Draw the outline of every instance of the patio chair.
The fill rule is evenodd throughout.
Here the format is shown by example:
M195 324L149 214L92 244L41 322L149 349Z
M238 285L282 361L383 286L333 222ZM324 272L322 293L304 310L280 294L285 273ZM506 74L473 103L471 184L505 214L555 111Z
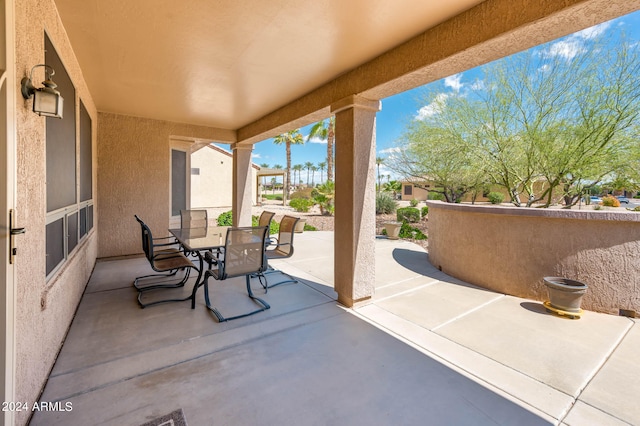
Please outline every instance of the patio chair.
M202 230L204 234L208 225L208 214L207 210L180 210L181 224L182 229L192 229ZM185 255L190 256L194 258L198 257L197 253L190 253L185 249L183 251Z
M207 210L180 210L181 222L181 228L207 228L208 224L208 215Z
M251 276L257 276L261 284L264 278L265 262L264 250L267 227L237 227L227 229L223 258L218 258L207 252L205 256L210 268L205 272L204 285L205 305L215 316L218 322L223 322L252 315L270 308L268 303L254 295L251 288ZM221 281L238 276L245 276L248 296L258 305L259 309L229 317L224 317L219 310L212 306L209 291L209 278Z
M290 258L294 254L293 240L295 233L295 228L300 218L286 215L281 219L279 233L277 239L272 238L272 244L268 246L265 255L268 260ZM285 283L296 283L299 281L290 275L269 266L265 274L269 274L278 272L290 278L288 279L271 284L267 284L266 288L270 288ZM272 246L274 248L268 248Z
M135 216L141 227L143 251L152 269L159 273L142 276L134 279L134 287L139 291L138 302L142 308L159 303L175 301L182 301L190 299L192 296L182 299L170 299L158 301L146 304L142 303L142 293L151 290L165 288L178 288L183 287L189 278L191 269L197 269L193 263L177 248L173 247L176 243L175 240L171 241L171 237L158 238L154 239L150 228L136 215ZM174 276L180 270L184 270L184 276L177 282L162 281L146 282L150 278L164 278Z
M263 211L260 216L258 222L258 226L263 227L261 226L266 226L267 228L266 241L267 245L269 244L271 240L270 233L270 227L271 221L275 215L275 212Z

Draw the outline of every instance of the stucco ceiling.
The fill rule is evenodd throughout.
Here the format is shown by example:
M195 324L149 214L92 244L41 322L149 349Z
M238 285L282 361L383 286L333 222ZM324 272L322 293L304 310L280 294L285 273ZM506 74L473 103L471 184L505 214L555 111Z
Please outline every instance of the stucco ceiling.
M482 2L477 0L161 0L55 0L94 101L99 111L233 129L246 125L434 26Z

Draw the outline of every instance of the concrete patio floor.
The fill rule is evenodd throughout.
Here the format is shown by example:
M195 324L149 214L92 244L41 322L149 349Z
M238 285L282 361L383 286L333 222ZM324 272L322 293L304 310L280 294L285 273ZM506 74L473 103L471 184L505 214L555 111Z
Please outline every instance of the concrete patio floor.
M409 425L517 425L530 424L603 425L640 424L640 362L640 327L639 320L588 312L578 321L549 315L541 303L487 291L450 277L431 266L423 249L406 241L376 240L376 294L370 303L349 310L338 305L333 287L333 232L306 232L296 236L294 257L272 265L301 279L300 283L271 288L265 296L256 279L254 292L271 304L271 310L219 325L206 309L201 289L195 311L184 301L139 309L131 280L150 271L143 257L99 260L40 401L72 403L72 412L35 412L32 425L139 425L181 408L189 425L283 425L288 424ZM229 315L253 308L244 288L243 277L222 283L214 282L213 304Z

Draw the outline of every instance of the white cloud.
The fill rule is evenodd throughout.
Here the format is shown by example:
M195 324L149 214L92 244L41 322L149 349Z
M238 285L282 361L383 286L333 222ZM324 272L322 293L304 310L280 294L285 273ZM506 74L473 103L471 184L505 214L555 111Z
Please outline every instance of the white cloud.
M545 73L551 70L551 68L549 64L543 64L538 70L541 72Z
M582 42L576 39L570 39L557 42L553 44L544 52L546 56L551 57L555 56L559 56L565 59L570 60L579 54L584 51Z
M257 153L252 153L251 156L253 158L261 158L261 154Z
M387 148L380 151L378 151L382 154L389 154L396 153L401 151L401 148L399 147L390 147L392 148Z
M450 87L456 91L457 92L463 87L463 83L461 82L462 74L463 73L459 73L451 76L447 77L444 79L444 83L446 87Z
M584 39L592 39L597 37L603 34L610 26L612 22L605 22L583 30L578 32L573 35Z
M424 120L438 114L442 112L444 108L444 103L449 95L445 93L439 93L435 98L430 104L423 107L419 109L417 114L415 117L416 120Z
M308 140L309 143L320 144L327 144L327 141L325 140L323 140L317 137L314 137ZM305 140L306 142L306 138L305 136Z
M607 31L611 24L609 21L577 32L563 40L562 40L552 44L550 46L543 54L548 57L558 56L570 61L576 56L584 51L584 42L598 37Z

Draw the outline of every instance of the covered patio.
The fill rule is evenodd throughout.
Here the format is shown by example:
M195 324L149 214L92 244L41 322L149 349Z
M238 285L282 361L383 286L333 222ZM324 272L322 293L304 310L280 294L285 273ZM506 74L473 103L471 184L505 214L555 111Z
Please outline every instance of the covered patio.
M272 288L265 296L256 282L256 290L273 308L255 316L218 324L204 306L201 290L195 311L185 302L160 305L140 310L131 279L150 270L142 257L99 260L80 304L78 312L42 396L42 401L72 403L72 412L35 412L32 425L141 424L180 409L190 425L219 424L450 424L636 424L640 416L636 402L640 394L635 379L640 373L635 357L640 335L638 320L588 312L577 322L547 314L541 303L487 291L452 278L428 265L426 252L416 244L379 238L376 242L376 295L370 303L350 311L337 304L333 284L333 232L305 232L297 237L295 256L274 266L300 278L300 282ZM231 283L214 283L215 304L230 315L248 302L241 278Z
M340 1L245 0L232 2L134 0L3 0L0 18L4 23L0 53L0 170L3 176L0 210L4 211L0 271L5 287L0 295L3 401L73 401L74 412L34 413L35 424L137 423L162 414L177 403L193 425L217 417L230 424L322 418L324 423L410 421L437 416L445 405L444 421L480 419L499 423L551 421L600 415L608 419L639 419L634 406L614 391L615 402L601 396L599 389L610 389L608 376L594 376L609 353L626 361L627 341L638 341L633 320L593 314L577 322L558 322L520 300L471 288L431 269L426 257L375 239L375 199L376 116L385 98L640 9L640 0L570 0ZM300 252L282 267L305 281L269 291L274 307L265 314L227 324L217 325L203 311L173 304L140 311L129 282L145 267L138 232L136 213L156 232L166 230L175 216L174 195L188 188L188 161L172 167L195 147L212 142L228 144L233 154L233 225L249 225L253 206L251 169L253 145L266 139L335 116L335 234L303 234ZM557 336L553 341L520 346L550 357L547 347L585 348L565 366L578 369L567 384L553 362L540 364L525 353L514 352L523 335L532 335L522 316L532 316ZM22 93L20 82L30 76L39 89L43 70L55 69L54 79L64 99L63 119L39 116ZM3 411L2 424L28 424L32 411ZM471 301L442 302L439 294L469 289ZM465 333L469 326L484 325L488 331L507 326L506 334ZM615 364L611 370L625 381L636 366Z

